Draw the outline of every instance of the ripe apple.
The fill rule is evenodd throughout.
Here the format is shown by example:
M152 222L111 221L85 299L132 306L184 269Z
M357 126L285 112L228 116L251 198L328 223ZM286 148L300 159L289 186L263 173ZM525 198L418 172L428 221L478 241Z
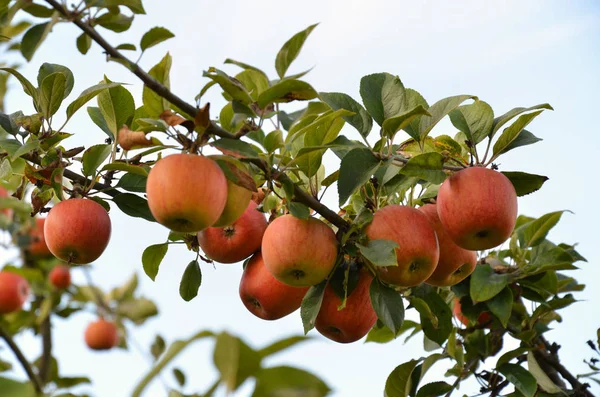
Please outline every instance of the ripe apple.
M265 266L261 253L257 252L249 261L245 268L240 282L239 291L240 297L245 307L256 316L265 320L274 320L282 318L295 311L300 307L304 296L309 287L296 287L290 286L279 281L269 272Z
M71 282L70 268L66 265L58 265L53 268L49 274L49 278L50 282L55 288L60 289L65 289L69 287Z
M337 310L342 301L335 293L330 284L326 287L321 307L315 322L315 327L321 334L330 339L339 343L351 343L357 341L366 335L373 326L377 320L377 316L372 307L369 292L371 282L373 278L367 271L361 270L358 283L355 288L347 298L346 307L341 310Z
M210 227L202 231L197 234L198 242L203 251L209 258L221 263L234 263L245 259L260 249L263 236L267 227L267 222L264 214L257 210L257 204L253 202L249 202L245 211L241 217L228 226L224 227Z
M45 218L36 218L35 223L29 233L30 237L30 243L27 249L32 256L36 258L40 258L47 257L52 255L46 243L44 235L44 230Z
M468 318L463 314L461 308L460 299L456 297L454 300L453 313L456 318L462 323L466 326L469 326L470 322ZM482 324L486 323L492 319L490 313L486 312L482 312L479 316L477 320L478 324Z
M450 237L460 247L470 250L482 250L494 248L508 239L514 228L517 216L518 208L516 191L509 179L500 172L482 167L470 167L457 172L441 184L437 199L437 208L440 221Z
M299 287L315 285L326 279L336 263L338 245L335 234L327 224L315 218L301 219L289 214L278 217L269 224L263 237L262 246L262 253L265 265L274 277L286 284Z
M21 310L22 306L29 296L30 288L28 283L24 278L17 274L6 271L0 271L0 314L5 314Z
M89 324L85 331L85 341L89 348L93 350L108 350L118 345L119 341L119 337L116 325L112 322L100 318L100 319Z
M44 234L47 245L52 254L58 258L71 264L85 264L90 263L99 258L107 246L111 236L111 223L108 213L100 204L88 199L73 198L61 202L54 206L50 211L44 225Z
M6 198L10 196L8 192L4 187L0 186L0 198ZM0 209L0 214L5 215L8 217L9 217L13 214L12 213L11 209L7 208L3 208L5 209Z
M431 276L435 269L439 259L439 248L437 238L434 230L424 214L412 207L397 205L390 205L376 211L372 221L365 230L369 240L381 239L394 241L399 245L396 249L397 266L377 267L380 277L384 282L398 286L411 287L421 284Z
M203 156L191 154L173 154L158 161L151 170L147 179L146 190L149 207L155 219L161 224L176 232L182 232L191 233L200 231L215 224L223 212L227 201L227 181L223 172L213 160Z
M450 237L448 236L439 219L436 206L435 204L428 204L417 209L425 215L434 229L437 236L440 253L439 260L434 272L426 281L427 284L438 286L451 286L457 284L473 272L477 263L477 256L476 252L463 249L454 243Z

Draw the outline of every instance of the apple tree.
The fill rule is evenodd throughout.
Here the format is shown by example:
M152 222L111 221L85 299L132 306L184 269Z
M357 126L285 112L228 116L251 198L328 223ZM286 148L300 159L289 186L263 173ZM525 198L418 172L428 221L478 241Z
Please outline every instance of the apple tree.
M587 381L599 382L595 358L588 362L592 372L578 377L560 363L559 346L544 335L561 317L559 312L576 301L574 294L585 287L568 274L584 259L571 244L550 242L546 237L564 213L558 210L535 219L518 213L518 197L539 191L548 177L514 170L499 170L498 159L507 152L540 141L527 126L552 107L548 104L518 107L499 115L478 96L462 94L429 102L392 73L373 73L358 81L361 99L338 92L320 92L304 79L308 71L292 74L288 70L316 25L308 27L285 42L275 57L276 76L233 58L225 60L230 73L211 65L203 74L207 81L192 102L179 97L170 87L170 73L176 62L168 53L147 72L127 54L142 54L175 35L162 26L147 31L137 44L111 45L102 35L103 30L125 33L137 15L146 13L141 0L85 0L75 4L54 0L0 0L1 51L22 55L29 62L57 23L71 23L82 31L72 42L82 54L101 48L109 62L120 63L144 83L140 104L126 86L98 73L98 82L67 103L76 78L66 65L42 63L36 76L23 76L16 65L0 66L0 98L4 98L8 79L15 79L31 99L31 107L0 115L0 225L20 256L6 261L0 275L0 337L7 347L0 356L14 355L27 374L27 382L11 377L11 363L0 358L0 391L13 395L76 396L90 380L83 374L63 374L52 352L52 320L90 310L97 314L82 338L93 351L135 347L135 328L159 313L155 303L139 293L137 276L123 275L120 285L107 292L94 285L89 269L110 242L111 215L116 211L165 226L165 242L150 242L140 256L140 266L149 279L158 278L161 262L169 249L187 249L191 255L178 290L186 302L197 297L204 264L241 263L240 300L258 319L275 320L299 311L298 330L317 332L337 343L388 343L404 334L424 338L424 355L400 363L374 392L389 396L449 396L465 382L478 382L481 395L497 396L513 387L513 396L592 396ZM266 367L263 359L307 339L295 336L256 350L234 335L200 330L188 339L167 342L158 335L148 351L149 367L131 394L138 397L186 347L200 339L214 340L214 364L221 375L210 389L194 396L210 396L220 387L234 393L249 377L256 380L253 396L328 395L331 388L311 372L288 366ZM74 148L69 139L75 132L68 129L70 118L84 108L98 133L97 145ZM40 358L29 363L13 336L32 330L41 340ZM446 363L446 378L426 383L426 373L437 361ZM228 103L216 110L203 100L208 90L218 90ZM170 387L169 396L184 396L185 370L175 369L172 375L181 387ZM434 130L447 116L455 129L450 136ZM73 285L70 272L84 272L88 284ZM327 189L337 189L337 203L325 205ZM507 336L521 342L517 349L502 348ZM326 170L324 159L330 157L338 167ZM407 311L418 313L419 322L404 318ZM493 369L484 366L490 356L498 359ZM598 341L588 341L593 354L598 354ZM43 20L30 25L27 14ZM9 107L0 101L1 112Z

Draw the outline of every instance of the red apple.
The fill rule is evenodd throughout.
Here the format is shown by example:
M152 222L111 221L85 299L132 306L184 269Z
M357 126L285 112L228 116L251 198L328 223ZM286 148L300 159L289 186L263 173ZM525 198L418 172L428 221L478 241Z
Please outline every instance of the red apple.
M0 271L0 314L5 314L21 310L22 307L29 295L30 290L28 282L22 276L6 271Z
M209 258L222 263L234 263L245 259L260 249L263 236L267 227L267 222L264 214L257 210L257 204L253 202L249 202L243 215L232 224L228 226L220 228L212 227L205 229L197 234L199 244L203 251Z
M434 229L438 239L440 253L439 260L434 272L425 282L435 286L451 286L460 282L473 272L477 263L477 256L476 252L463 249L454 243L450 237L448 236L439 219L436 206L435 204L428 204L418 209L427 217Z
M470 322L468 318L462 313L461 306L459 298L454 298L453 314L458 320L466 326L469 326ZM482 312L479 316L477 320L478 324L482 324L486 323L492 319L490 313L486 312Z
M315 285L326 279L336 263L338 246L335 234L327 224L315 218L301 219L289 214L275 219L267 228L263 237L262 246L262 253L265 265L274 277L286 284L299 287Z
M324 336L334 341L341 343L351 343L357 341L365 336L377 321L377 316L372 307L369 291L371 282L373 278L368 272L363 270L360 273L358 284L347 298L346 307L340 311L338 308L342 302L330 285L326 287L321 307L315 322L315 328Z
M51 209L44 225L44 234L47 245L52 254L63 261L73 264L85 264L90 263L98 259L108 245L111 233L111 223L108 213L100 204L88 199L75 198L60 202Z
M228 180L227 181L227 201L224 209L219 218L212 227L224 227L233 224L243 214L252 198L252 192L244 187L239 186Z
M89 348L93 350L108 350L118 345L119 341L119 337L117 327L113 322L107 321L101 318L96 321L89 324L85 331L85 341Z
M370 240L380 239L394 241L399 245L396 249L397 266L377 267L381 279L387 283L398 286L411 287L421 284L433 274L439 259L439 248L437 238L434 230L424 214L412 207L397 205L390 205L375 212L373 220L367 227L365 231Z
M265 266L261 253L257 252L249 261L245 268L240 282L239 291L240 297L245 307L256 316L265 320L274 320L282 318L295 311L300 307L304 296L309 287L296 287L290 286L279 281L269 272Z
M30 243L27 250L33 257L38 258L47 257L52 255L46 243L44 235L44 230L45 218L36 218L35 223L31 230L29 234L30 238Z
M49 274L49 278L50 282L55 288L60 289L65 289L69 287L71 282L70 268L66 265L58 265L53 268Z
M10 195L8 191L4 188L1 185L0 187L0 198L5 198L10 197ZM13 214L12 213L11 209L7 208L3 208L5 209L0 209L0 214L5 215L8 217L9 217Z
M516 221L518 209L517 196L513 185L509 179L500 172L482 167L470 167L457 172L441 184L437 199L437 208L440 221L450 237L460 247L471 250L482 250L494 248L508 239L514 228Z
M191 154L173 154L158 161L151 170L147 179L146 190L149 207L155 219L161 224L176 232L182 232L191 233L200 231L215 224L223 212L227 201L227 181L223 172L213 160L203 156Z

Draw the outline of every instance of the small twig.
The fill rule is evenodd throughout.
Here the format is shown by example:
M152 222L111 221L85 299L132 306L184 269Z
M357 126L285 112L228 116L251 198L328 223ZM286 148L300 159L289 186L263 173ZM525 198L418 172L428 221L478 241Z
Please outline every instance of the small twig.
M1 326L0 328L0 338L4 339L8 346L13 352L27 374L35 389L37 393L43 393L42 384L39 378L33 370L32 367L21 351L12 338Z

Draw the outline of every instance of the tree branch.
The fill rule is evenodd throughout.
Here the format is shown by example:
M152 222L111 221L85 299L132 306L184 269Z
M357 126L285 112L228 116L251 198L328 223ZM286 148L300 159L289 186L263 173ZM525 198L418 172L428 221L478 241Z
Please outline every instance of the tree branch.
M40 359L39 370L39 377L43 384L45 384L49 381L49 377L51 360L52 343L51 324L51 317L49 314L44 320L40 326L40 332L42 336L42 355Z
M42 393L42 384L39 378L33 370L30 364L12 338L1 326L0 329L0 338L4 339L9 347L13 352L27 374L35 389L37 393Z

